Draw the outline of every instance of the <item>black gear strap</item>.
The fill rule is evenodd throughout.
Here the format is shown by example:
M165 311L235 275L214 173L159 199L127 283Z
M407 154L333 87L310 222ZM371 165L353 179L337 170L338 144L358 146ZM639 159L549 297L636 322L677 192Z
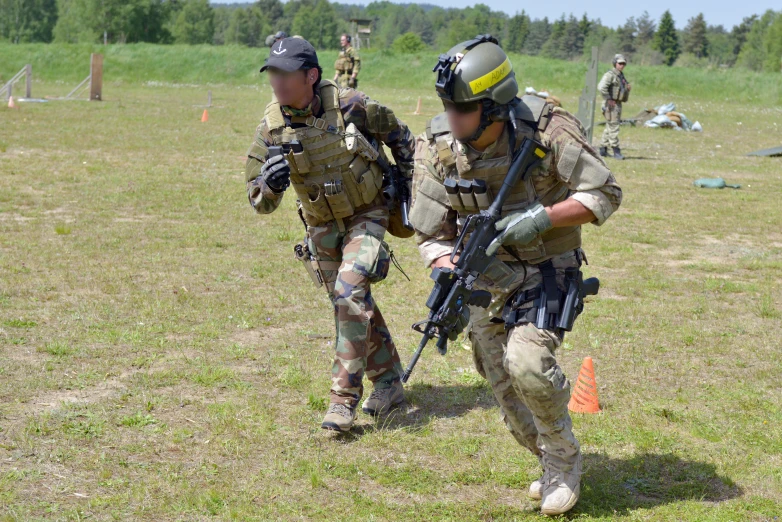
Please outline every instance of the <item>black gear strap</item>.
M584 256L580 250L575 251L579 267L569 267L564 270L564 291L559 288L556 282L556 270L550 260L538 265L542 278L542 283L535 288L515 292L507 301L501 314L506 330L523 324L532 323L538 328L551 331L563 338L565 333L572 330L575 319L582 313L584 305L584 297L588 295L597 295L599 288L599 281L595 278L584 280L580 268Z
M559 288L556 281L556 270L551 259L537 265L542 277L542 283L534 288L517 292L510 297L504 307L502 316L507 329L526 323L534 323L537 328L545 330L556 330L557 320L560 310L563 293ZM532 308L520 308L526 303L532 303Z

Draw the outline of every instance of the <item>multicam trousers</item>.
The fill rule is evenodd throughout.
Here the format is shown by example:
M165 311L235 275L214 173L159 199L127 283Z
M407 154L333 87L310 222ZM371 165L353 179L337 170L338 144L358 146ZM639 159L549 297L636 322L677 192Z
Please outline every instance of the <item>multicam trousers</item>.
M508 263L518 276L498 285L482 280L478 287L492 292L492 303L487 309L471 307L470 339L478 372L487 379L502 410L505 423L518 442L540 458L545 468L568 472L576 464L580 450L579 444L572 431L572 423L567 408L570 396L570 385L555 357L555 351L561 344L561 338L552 332L536 328L534 324L520 325L506 332L504 323L500 320L503 307L507 299L517 290L533 289L542 283L541 273L535 266L518 263ZM576 253L572 252L552 260L556 269L558 286L564 291L564 268L580 266ZM531 307L533 303L528 303L521 308Z
M619 147L619 136L622 107L621 103L618 101L613 109L607 106L604 107L603 112L606 120L606 124L602 136L600 147Z
M365 374L378 390L387 387L402 376L401 362L385 321L371 294L370 283L382 281L388 273L390 258L388 247L383 240L388 224L389 214L385 208L376 208L345 218L343 232L334 221L315 227L308 227L309 249L317 258L324 281L329 290L334 309L336 332L336 355L332 369L331 401L355 406L363 395L363 378Z

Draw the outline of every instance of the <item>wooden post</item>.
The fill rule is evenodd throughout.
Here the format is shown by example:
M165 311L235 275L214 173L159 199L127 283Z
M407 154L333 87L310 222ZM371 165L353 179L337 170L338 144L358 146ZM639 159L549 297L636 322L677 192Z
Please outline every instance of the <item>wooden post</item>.
M26 98L31 98L32 76L32 68L31 64L26 64Z
M93 53L91 56L90 71L91 78L90 79L90 101L102 101L102 88L103 66L103 55Z

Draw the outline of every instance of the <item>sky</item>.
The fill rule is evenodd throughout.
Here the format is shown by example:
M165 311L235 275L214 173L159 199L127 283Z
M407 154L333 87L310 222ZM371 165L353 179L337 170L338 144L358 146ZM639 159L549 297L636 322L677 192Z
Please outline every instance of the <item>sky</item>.
M550 20L559 18L562 13L568 15L572 13L579 17L585 12L590 19L601 19L603 24L612 27L622 26L630 16L640 16L645 9L657 22L666 9L670 10L678 28L683 29L688 19L703 11L707 24L714 25L722 25L728 30L740 23L743 17L762 13L769 9L779 10L782 4L779 0L744 0L738 3L726 0L679 0L675 4L646 1L636 2L623 2L600 0L570 0L527 2L508 0L482 0L493 10L500 10L512 15L524 9L533 19L548 16ZM467 7L478 3L465 0L427 0L425 3L446 7ZM341 3L366 5L370 1L364 0L337 0ZM215 3L246 1L252 0L211 0Z

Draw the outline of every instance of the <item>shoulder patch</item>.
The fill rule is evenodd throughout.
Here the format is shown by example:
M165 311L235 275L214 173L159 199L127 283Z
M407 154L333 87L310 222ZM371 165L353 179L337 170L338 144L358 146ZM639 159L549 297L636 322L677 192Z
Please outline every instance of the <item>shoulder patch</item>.
M551 124L555 127L561 127L566 126L571 127L573 132L585 137L586 133L580 120L571 113L564 109L558 107L554 107L549 119Z
M324 111L339 109L339 88L336 83L329 80L322 80L318 86L318 91L320 95Z
M525 95L520 100L518 118L529 123L533 123L536 127L547 111L546 110L547 102L543 99L537 96L531 95Z
M282 113L280 104L275 100L267 105L264 114L264 120L269 131L285 126L285 122Z
M431 140L435 137L442 134L449 133L451 130L448 122L446 113L442 112L431 119L427 124L426 131L427 139Z

